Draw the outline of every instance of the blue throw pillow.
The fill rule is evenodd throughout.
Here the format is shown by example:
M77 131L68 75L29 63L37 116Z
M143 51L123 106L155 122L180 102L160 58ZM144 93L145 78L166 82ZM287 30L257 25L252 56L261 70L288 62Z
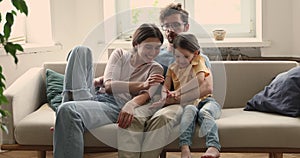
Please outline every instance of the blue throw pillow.
M251 111L259 111L263 112L276 113L288 116L296 117L300 117L300 67L295 67L286 72L284 72L276 76L274 80L260 92L247 102L247 104L244 110Z
M64 76L65 75L61 74L49 69L46 69L46 89L47 99L50 107L51 107L55 112L60 104L61 104L62 100L62 95L61 95L63 90Z

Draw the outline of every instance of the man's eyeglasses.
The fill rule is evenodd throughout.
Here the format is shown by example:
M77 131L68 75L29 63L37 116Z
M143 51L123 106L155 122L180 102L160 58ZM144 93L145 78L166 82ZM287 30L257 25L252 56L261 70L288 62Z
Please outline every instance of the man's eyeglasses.
M165 31L171 28L173 29L177 29L181 27L182 25L183 27L186 23L185 22L181 23L177 22L172 22L174 23L167 23L161 26L163 31Z

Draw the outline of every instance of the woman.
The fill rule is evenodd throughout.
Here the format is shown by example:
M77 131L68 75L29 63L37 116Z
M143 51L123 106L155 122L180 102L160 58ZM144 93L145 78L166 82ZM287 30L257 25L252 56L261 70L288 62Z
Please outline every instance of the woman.
M131 123L133 116L133 112L135 108L148 102L152 94L148 93L156 90L154 85L164 82L163 75L163 68L153 60L158 54L163 41L163 36L158 27L152 24L143 24L134 33L132 42L133 52L129 52L121 49L116 49L112 54L107 64L104 74L104 81L105 93L94 93L92 55L90 49L83 47L77 47L73 49L69 57L66 69L63 96L63 104L58 108L54 134L54 158L62 158L66 157L79 158L83 158L83 152L84 142L83 137L84 131L108 124L118 122L119 127L125 128Z

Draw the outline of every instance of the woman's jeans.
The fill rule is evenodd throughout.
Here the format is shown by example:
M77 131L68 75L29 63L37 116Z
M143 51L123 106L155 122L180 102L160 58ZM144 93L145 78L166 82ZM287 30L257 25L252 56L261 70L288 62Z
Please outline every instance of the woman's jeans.
M214 147L220 150L221 146L219 142L218 132L218 128L216 124L215 119L219 118L221 114L221 106L217 103L215 99L214 99L210 97L199 103L198 108L194 105L187 105L184 109L180 125L180 132L181 132L179 146L187 145L191 146L192 142L192 138L195 128L196 120L197 120L200 126L199 135L199 137L206 137L206 146L209 147Z
M93 63L91 51L87 48L83 47L75 47L72 51L69 57L65 74L63 98L63 103L58 107L54 133L54 142L53 146L54 150L54 158L83 158L84 150L84 131L108 124L116 122L119 113L121 109L120 104L116 104L113 96L105 94L95 96L93 82L94 75L93 74ZM70 92L74 101L70 101Z

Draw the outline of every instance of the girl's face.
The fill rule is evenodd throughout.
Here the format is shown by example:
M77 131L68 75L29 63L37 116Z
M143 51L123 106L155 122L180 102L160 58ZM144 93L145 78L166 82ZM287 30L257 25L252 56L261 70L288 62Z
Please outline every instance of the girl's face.
M138 54L141 58L146 63L153 61L155 57L159 54L161 45L162 45L161 41L157 38L148 38L142 42L141 43L137 45L137 52Z
M175 61L179 66L181 68L187 68L185 67L189 66L195 55L197 55L197 51L193 52L190 51L179 47L177 49L176 47L175 54Z

